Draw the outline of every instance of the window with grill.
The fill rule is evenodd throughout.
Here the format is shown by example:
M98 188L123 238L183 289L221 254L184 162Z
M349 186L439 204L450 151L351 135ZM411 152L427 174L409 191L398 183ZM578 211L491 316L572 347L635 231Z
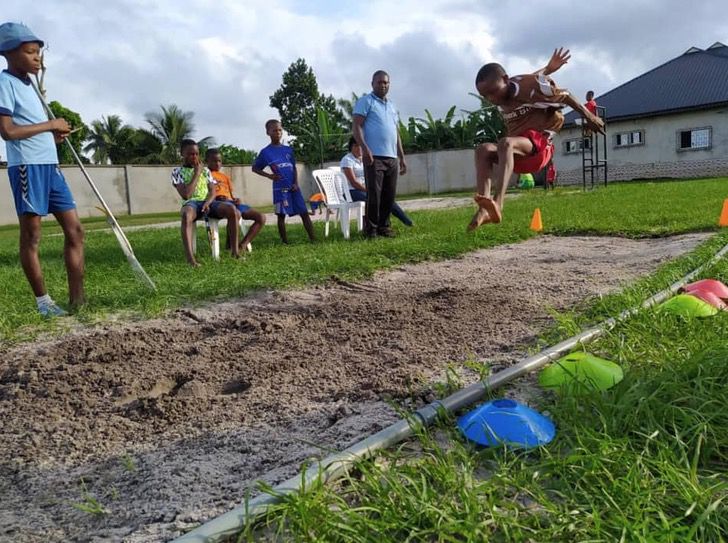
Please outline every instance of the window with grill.
M677 138L678 151L710 149L712 145L712 127L703 127L701 128L688 129L678 131Z
M633 131L617 133L614 137L615 147L623 147L639 145L644 145L644 131L640 130L636 130L638 131Z

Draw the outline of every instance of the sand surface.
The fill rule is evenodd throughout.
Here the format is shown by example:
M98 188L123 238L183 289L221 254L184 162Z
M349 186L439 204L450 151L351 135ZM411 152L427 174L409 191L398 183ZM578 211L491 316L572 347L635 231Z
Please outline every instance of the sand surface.
M156 320L103 325L44 342L3 348L0 366L0 542L112 541L145 542L168 540L196 524L236 506L258 478L274 484L294 475L305 458L343 448L397 420L389 402L412 406L434 399L431 383L443 380L447 365L473 359L489 361L496 370L514 361L550 322L549 309L566 309L591 297L616 290L707 239L707 233L638 241L616 238L544 237L469 254L461 259L401 267L356 284L334 283L304 290L262 293L237 301L192 310L182 309ZM80 510L78 504L92 505L97 499L100 515Z

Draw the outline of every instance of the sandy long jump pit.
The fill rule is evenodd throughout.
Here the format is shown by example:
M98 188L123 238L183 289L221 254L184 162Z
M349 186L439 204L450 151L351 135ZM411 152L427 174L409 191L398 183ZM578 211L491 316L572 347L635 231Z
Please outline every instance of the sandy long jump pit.
M447 364L473 359L489 361L495 370L514 360L551 321L548 309L564 310L597 295L613 291L697 246L708 234L693 234L670 238L642 240L585 237L557 238L547 236L473 253L459 259L396 268L357 284L342 282L296 291L262 293L236 302L176 311L164 318L135 323L109 324L45 342L4 348L0 362L0 542L112 541L143 542L168 540L203 521L236 506L257 478L274 484L294 475L304 459L343 448L397 420L390 402L412 406L434 399L430 384L442 380Z

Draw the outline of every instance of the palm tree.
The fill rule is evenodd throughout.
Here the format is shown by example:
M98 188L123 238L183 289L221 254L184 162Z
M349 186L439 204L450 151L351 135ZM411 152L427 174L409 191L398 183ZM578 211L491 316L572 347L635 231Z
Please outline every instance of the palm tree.
M95 163L99 164L128 162L130 158L134 129L128 125L124 124L121 118L117 115L111 115L91 122L90 142L84 147L84 151L93 153L92 158Z
M161 105L161 112L150 112L145 115L146 121L151 127L149 131L158 138L162 145L160 157L162 163L173 163L179 161L179 147L182 140L190 138L194 130L193 118L195 113L189 111L185 111L173 104L166 107ZM205 147L214 145L214 139L209 136L198 141L198 145Z

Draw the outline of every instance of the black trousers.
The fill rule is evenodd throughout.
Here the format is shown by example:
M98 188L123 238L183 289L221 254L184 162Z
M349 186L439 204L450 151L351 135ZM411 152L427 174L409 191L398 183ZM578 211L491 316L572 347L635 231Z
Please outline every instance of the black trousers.
M390 227L390 217L395 200L397 182L399 170L399 164L397 158L374 156L373 165L364 165L364 170L367 189L366 214L369 230L376 230Z

